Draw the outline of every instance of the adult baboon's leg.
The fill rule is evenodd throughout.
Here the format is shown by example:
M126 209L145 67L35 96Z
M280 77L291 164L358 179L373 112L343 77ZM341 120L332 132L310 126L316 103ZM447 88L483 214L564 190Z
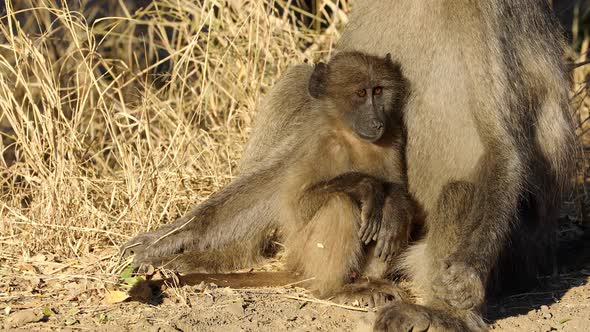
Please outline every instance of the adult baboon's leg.
M472 276L468 273L462 274L465 279L449 281L444 279L454 274L441 274L438 265L445 264L445 258L455 251L456 243L465 236L471 227L463 221L470 220L473 212L472 206L476 190L473 184L465 182L452 182L444 186L434 214L430 219L429 227L435 231L429 233L422 242L410 248L403 259L401 266L409 276L419 297L419 302L424 305L402 302L398 302L387 306L379 313L375 326L375 331L484 331L486 327L478 312L478 308L469 307L464 308L463 298L453 298L451 303L447 303L442 297L438 296L438 291L447 292L447 287L456 285L459 289L452 289L459 294L464 291L464 285L468 285L469 299L475 291L483 300L484 290L479 276ZM441 277L444 283L440 285Z

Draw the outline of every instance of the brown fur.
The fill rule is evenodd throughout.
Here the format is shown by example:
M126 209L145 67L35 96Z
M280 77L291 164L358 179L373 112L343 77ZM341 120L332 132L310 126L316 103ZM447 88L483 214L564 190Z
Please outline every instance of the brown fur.
M379 54L394 53L412 87L405 114L408 141L406 147L408 187L423 209L425 220L423 239L405 251L403 270L423 296L419 304L400 302L386 307L378 316L375 329L379 331L479 331L487 329L478 312L485 299L486 291L530 285L536 274L549 265L554 244L554 231L559 203L573 169L575 139L567 98L568 79L562 60L561 36L545 2L540 0L442 0L426 1L404 0L356 0L352 15L339 43L338 50L356 50ZM287 74L264 101L242 165L245 178L265 168L265 162L282 160L280 156L297 144L296 138L306 125L304 111L308 102L289 88L305 83L303 77L312 70L299 67ZM255 204L247 209L251 219L239 229L260 229L277 222L278 213L270 203L265 210ZM175 251L163 245L157 249L140 250L144 257L157 257L161 247L167 254ZM182 242L182 236L170 242ZM238 209L226 213L238 214Z
M424 239L406 252L404 267L416 289L422 290L422 305L396 304L381 312L375 329L390 331L420 330L426 316L427 330L480 330L486 327L477 314L484 301L486 290L530 285L537 272L551 262L550 251L560 198L572 172L575 138L568 107L567 78L561 58L562 51L559 31L545 1L529 0L493 0L489 1L449 0L428 1L396 0L379 1L359 0L338 46L340 51L351 50L396 54L412 86L412 97L408 102L405 122L408 131L407 156L409 189L423 207L426 217L426 233Z
M411 201L406 192L403 155L402 107L406 96L406 84L398 66L391 61L390 57L380 58L354 52L340 54L327 64L319 64L309 76L309 96L306 90L299 91L301 97L312 98L305 101L305 123L289 155L280 154L280 158L257 161L259 171L242 176L171 226L136 237L130 243L153 241L149 252L142 246L129 249L138 253L136 261L142 263L162 264L185 272L202 271L218 272L234 269L256 260L268 240L267 234L260 231L271 227L249 229L253 237L248 240L214 244L215 248L202 245L211 241L206 232L228 222L216 218L235 218L232 213L238 214L250 204L255 205L259 199L271 199L279 212L277 226L280 233L284 235L287 252L287 263L290 270L302 272L305 279L314 279L306 284L321 296L335 295L342 290L344 285L358 278L366 267L371 266L375 278L383 278L388 269L384 263L379 272L367 261L366 245L375 240L375 255L388 262L407 243L413 210ZM362 98L357 96L359 89L368 94ZM201 236L193 234L199 228L205 233ZM241 226L232 222L229 227ZM385 289L376 285L375 289Z

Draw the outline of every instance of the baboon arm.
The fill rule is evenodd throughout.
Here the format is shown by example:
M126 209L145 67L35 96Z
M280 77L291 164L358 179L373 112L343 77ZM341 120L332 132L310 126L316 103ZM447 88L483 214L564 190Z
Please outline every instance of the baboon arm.
M328 180L319 182L306 189L304 193L299 200L302 211L308 211L309 217L313 216L319 207L323 205L330 196L339 193L347 195L357 203L361 209L361 216L359 234L363 242L368 243L375 237L378 232L382 217L382 212L385 192L384 183L372 176L357 172L349 172L340 175Z
M385 261L389 261L392 257L405 247L409 241L412 221L416 212L413 200L410 198L405 185L394 183L386 183L386 193L383 205L382 220L380 228L376 238L375 256L380 258Z
M357 172L350 172L315 184L307 190L300 200L304 210L313 213L326 201L329 196L338 193L345 193L360 205L361 213L360 227L358 233L362 242L366 244L372 241L377 241L375 253L377 257L387 260L407 243L409 236L410 225L414 210L413 204L407 193L406 185L395 183L386 183L372 176Z
M446 211L446 217L440 218L438 222L462 223L459 240L454 246L454 250L441 262L439 279L441 286L437 296L455 308L470 308L477 307L483 303L485 296L485 287L492 269L497 264L502 249L506 247L509 235L512 229L518 207L520 194L524 185L523 163L515 137L506 131L507 125L498 117L476 117L478 128L485 128L480 134L485 145L484 153L478 162L477 177L473 180L475 189L471 206L467 215L460 216L456 211ZM459 201L465 200L465 197L455 197ZM433 225L432 229L441 229L440 226ZM460 218L460 221L448 220L452 218ZM432 236L445 236L433 232Z
M463 241L459 244L459 248L455 256L477 269L485 280L492 266L494 266L500 254L500 250L505 247L507 239L512 227L512 222L516 216L514 214L518 207L519 194L522 190L524 178L520 157L515 146L505 146L499 146L485 153L480 163L483 167L479 173L479 177L476 182L476 186L473 209L469 217L468 224L462 237Z

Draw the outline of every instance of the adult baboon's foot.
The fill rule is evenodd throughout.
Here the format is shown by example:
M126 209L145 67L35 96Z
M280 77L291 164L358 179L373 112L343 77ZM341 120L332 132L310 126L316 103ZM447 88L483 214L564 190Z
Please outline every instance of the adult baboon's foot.
M427 311L422 309L420 306L404 302L399 302L388 305L379 312L374 327L374 331L398 332L408 332L406 331L419 332L428 331L431 324L431 318Z
M484 281L480 273L473 267L464 262L454 259L453 255L442 263L439 273L434 280L432 285L432 289L435 296L450 306L462 310L466 310L478 308L483 304L485 296L485 288Z
M435 331L442 331L465 332L469 331L476 332L481 332L486 330L485 324L477 314L470 312L465 312L465 317L471 317L464 319L447 312L406 302L395 302L384 307L378 314L374 327L374 331L399 332L405 332L410 331L414 332Z

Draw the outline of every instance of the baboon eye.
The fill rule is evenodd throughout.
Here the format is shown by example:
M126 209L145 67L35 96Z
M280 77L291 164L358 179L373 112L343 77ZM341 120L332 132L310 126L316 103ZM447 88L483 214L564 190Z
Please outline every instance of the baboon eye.
M362 98L366 97L367 93L365 89L361 89L356 92L358 96Z
M383 88L381 87L375 87L373 90L373 94L378 96L382 94L383 92Z

